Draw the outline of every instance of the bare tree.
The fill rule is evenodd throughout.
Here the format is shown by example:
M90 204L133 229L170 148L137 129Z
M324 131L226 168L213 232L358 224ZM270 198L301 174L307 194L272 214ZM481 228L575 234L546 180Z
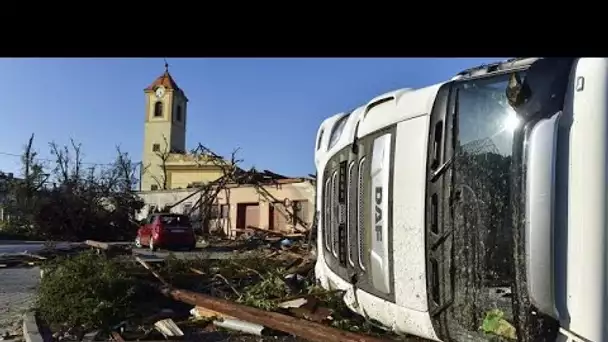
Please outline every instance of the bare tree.
M222 209L217 200L219 193L223 190L226 201L225 205L230 206L230 188L226 185L236 182L238 169L240 171L239 165L243 160L236 157L241 148L237 148L232 151L229 160L223 158L199 143L198 148L194 151L197 155L202 155L215 166L219 167L222 172L222 176L215 182L208 184L199 200L199 204L202 216L205 219L202 226L208 228L212 210L217 210L219 216L220 222L224 223L228 228L232 226L230 215L224 221ZM198 163L200 158L195 159ZM207 228L204 232L208 233Z
M216 179L206 183L200 183L192 184L199 189L174 204L166 206L163 210L168 211L172 208L197 195L199 195L198 199L192 207L190 214L196 209L198 212L198 220L200 220L204 234L208 233L208 225L213 210L218 208L217 198L220 191L225 190L227 200L229 200L229 190L226 185L235 181L237 177L236 174L240 169L237 165L242 161L236 157L239 148L235 149L231 154L229 161L223 158L199 143L196 149L192 150L191 154L198 166L206 165L210 163L216 166L222 171L222 175Z
M121 188L124 192L133 191L137 182L137 164L132 161L127 153L121 151L120 146L117 146L116 149L117 153L117 157L115 163L115 169L118 174L120 180Z
M32 192L39 190L44 184L48 178L49 175L44 173L42 164L37 158L37 153L33 149L34 134L32 134L24 148L24 151L21 157L21 161L23 166L23 176L25 188L28 198L31 196Z
M42 188L48 178L48 174L44 175L43 166L37 157L37 153L33 150L34 134L32 134L24 147L24 151L21 156L22 168L22 180L16 179L11 179L3 190L6 194L3 205L6 213L12 218L8 228L13 230L14 233L21 234L29 234L31 230L31 226L28 222L32 220L32 215L37 204L37 200L35 193Z
M80 181L82 176L81 172L82 162L81 144L76 144L73 139L70 139L71 151L69 146L60 147L54 142L49 143L51 153L55 158L55 169L57 180L61 183L67 186L72 186Z
M22 157L24 177L22 181L15 181L10 189L10 213L19 215L10 228L13 232L35 234L35 238L46 238L70 240L94 239L101 240L121 240L134 238L137 227L134 218L136 212L144 205L132 189L135 181L135 165L126 154L117 149L117 156L115 162L105 167L100 166L83 169L81 145L71 140L70 145L61 147L54 143L49 144L55 160L48 173L44 170L45 166L38 162L33 147L33 134L27 143ZM50 188L43 186L50 175L59 186Z

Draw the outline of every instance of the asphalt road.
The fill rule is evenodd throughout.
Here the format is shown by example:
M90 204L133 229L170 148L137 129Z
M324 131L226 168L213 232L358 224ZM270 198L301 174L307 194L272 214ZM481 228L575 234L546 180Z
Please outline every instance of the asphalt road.
M40 281L40 269L37 267L12 267L10 268L0 268L0 336L8 331L11 335L16 334L21 334L21 319L24 312L31 308L34 302L37 288ZM43 250L45 246L43 241L30 241L0 240L0 261L3 255L18 254L25 252L34 254ZM60 242L55 245L60 249L69 248L73 243Z
M0 268L0 335L7 331L11 334L21 334L21 327L20 325L22 314L30 308L35 299L35 293L40 280L40 270L36 267L19 267L15 268ZM24 252L35 253L44 247L43 242L14 241L0 241L0 257L4 254L11 254Z

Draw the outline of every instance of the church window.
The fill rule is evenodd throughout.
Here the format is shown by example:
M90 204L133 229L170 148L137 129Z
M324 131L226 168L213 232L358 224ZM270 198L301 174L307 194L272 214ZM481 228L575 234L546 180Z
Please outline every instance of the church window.
M176 120L179 122L183 121L182 120L182 109L181 105L178 105L176 109Z
M155 103L154 112L154 116L157 117L162 117L163 113L163 106L162 102L159 101Z
M153 144L152 149L153 152L159 152L160 150L160 144Z

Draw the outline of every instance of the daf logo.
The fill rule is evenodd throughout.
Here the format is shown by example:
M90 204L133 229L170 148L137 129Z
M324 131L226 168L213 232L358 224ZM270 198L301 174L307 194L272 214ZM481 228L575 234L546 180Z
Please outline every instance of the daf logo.
M382 209L383 193L383 187L375 187L375 212L374 219L375 217L374 227L376 234L376 240L380 242L382 241L382 229L383 213Z

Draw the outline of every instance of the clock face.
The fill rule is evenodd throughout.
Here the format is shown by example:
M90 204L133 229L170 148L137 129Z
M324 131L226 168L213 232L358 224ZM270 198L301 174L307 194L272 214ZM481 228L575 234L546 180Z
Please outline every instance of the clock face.
M161 86L156 89L155 93L157 97L158 98L162 98L165 93L165 88L162 86Z

